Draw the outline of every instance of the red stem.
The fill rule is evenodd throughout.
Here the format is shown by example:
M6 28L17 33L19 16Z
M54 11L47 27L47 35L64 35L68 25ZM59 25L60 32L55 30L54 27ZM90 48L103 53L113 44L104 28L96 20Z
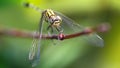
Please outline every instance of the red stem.
M36 37L34 38L38 39L40 35L36 34L35 34L32 32L22 31L14 29L0 29L0 35L3 35L17 37L27 38L31 38ZM105 32L109 30L109 28L108 24L106 25L107 24L103 24L101 25L100 25L94 28L87 28L81 32L71 34L65 35L64 36L62 40L64 39L68 39L78 37L83 35L87 35L94 32ZM42 35L42 39L58 39L58 35L50 35L52 36L47 35L43 34L45 35Z

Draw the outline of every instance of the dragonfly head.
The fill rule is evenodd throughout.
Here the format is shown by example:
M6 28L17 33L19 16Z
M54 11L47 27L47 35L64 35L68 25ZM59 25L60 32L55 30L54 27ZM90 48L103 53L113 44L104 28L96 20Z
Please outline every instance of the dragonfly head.
M55 27L59 27L61 23L59 20L58 21L54 21L53 26Z
M56 16L56 18L53 22L53 26L55 27L59 27L62 21L62 19L58 16Z

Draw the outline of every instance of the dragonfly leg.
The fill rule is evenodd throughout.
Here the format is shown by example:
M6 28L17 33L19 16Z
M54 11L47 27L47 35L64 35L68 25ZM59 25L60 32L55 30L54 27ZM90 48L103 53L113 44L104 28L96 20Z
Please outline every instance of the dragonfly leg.
M63 40L64 39L63 28L62 29L60 25L59 27L56 27L56 30L59 32L58 36L58 40Z
M52 26L51 29L51 33L55 32L54 31Z
M56 27L56 29L59 33L63 33L63 27L62 29L60 25L59 27Z
M48 30L52 27L51 26L50 24L47 28L47 31L50 31Z

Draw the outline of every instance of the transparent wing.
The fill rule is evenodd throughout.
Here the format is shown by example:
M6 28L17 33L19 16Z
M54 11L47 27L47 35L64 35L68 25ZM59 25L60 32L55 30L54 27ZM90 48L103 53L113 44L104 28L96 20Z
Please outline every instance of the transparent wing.
M33 38L36 40L33 40L32 47L30 50L29 56L29 60L32 61L32 67L34 67L39 63L40 59L40 49L42 37L43 26L44 16L42 15L40 20L38 32L37 31L36 34L38 33L39 37L38 39Z
M29 60L33 60L35 56L36 52L37 44L37 40L34 38L33 37L32 46L30 49L29 54Z
M56 15L60 16L62 19L61 27L65 30L63 31L68 33L66 34L70 33L83 31L84 29L85 28L77 23L74 22L76 21L74 21L61 13L55 11Z
M90 43L92 43L90 44L96 46L100 47L104 47L104 41L100 36L95 33L94 33L84 36L85 40L86 40Z
M40 41L41 39L38 40L38 39L33 38L32 45L31 49L30 47L29 58L30 62L31 60L32 66L33 67L34 67L39 63L40 57L40 44L41 46ZM37 35L37 32L36 33Z
M86 28L76 23L71 19L61 13L55 11L56 14L62 18L62 24L61 25L64 30L64 33L70 34L71 33L83 31L83 30ZM102 38L98 35L95 33L93 33L89 35L85 35L85 39L89 40L87 41L93 44L94 45L102 47L104 46L104 42Z

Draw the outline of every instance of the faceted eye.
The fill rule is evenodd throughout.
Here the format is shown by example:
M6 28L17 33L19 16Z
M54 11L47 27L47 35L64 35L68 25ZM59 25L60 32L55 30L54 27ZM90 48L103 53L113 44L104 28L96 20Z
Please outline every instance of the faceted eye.
M57 16L57 20L58 18L61 22L62 20L60 16L59 16Z

